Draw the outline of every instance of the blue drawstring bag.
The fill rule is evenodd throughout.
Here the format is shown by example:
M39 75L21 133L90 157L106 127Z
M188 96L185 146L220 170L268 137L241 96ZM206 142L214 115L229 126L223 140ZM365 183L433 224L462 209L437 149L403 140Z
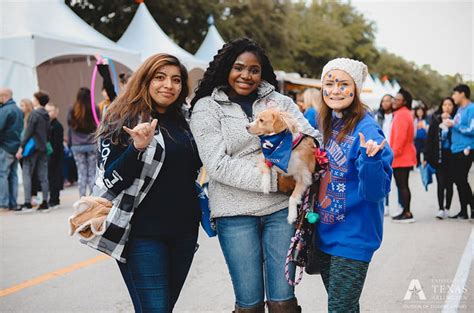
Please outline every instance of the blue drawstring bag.
M30 156L34 153L35 149L35 141L33 137L27 141L27 142L23 150L22 157L26 157Z
M201 225L202 227L209 237L213 237L217 235L215 224L213 220L210 215L209 202L207 191L207 183L203 184L203 186L196 182L195 184L198 195L199 202L201 210Z
M435 169L428 163L427 162L426 166L421 166L421 176L422 182L425 188L425 191L428 191L428 185L432 183L433 181L432 175L435 173L436 173L436 169Z

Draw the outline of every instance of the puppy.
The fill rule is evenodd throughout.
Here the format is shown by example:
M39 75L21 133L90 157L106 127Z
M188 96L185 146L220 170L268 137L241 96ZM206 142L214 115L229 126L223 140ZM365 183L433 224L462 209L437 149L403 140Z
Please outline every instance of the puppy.
M270 108L259 113L255 121L247 125L247 130L250 134L259 136L261 140L263 154L258 163L258 167L262 174L262 189L264 193L269 193L271 183L270 172L270 167L274 165L277 166L277 171L284 176L292 176L297 182L289 200L289 211L287 219L290 224L295 222L298 214L296 206L302 202L302 197L305 191L312 183L312 179L316 164L315 155L316 145L312 137L304 136L300 133L298 125L296 121L290 113L280 111L274 108Z

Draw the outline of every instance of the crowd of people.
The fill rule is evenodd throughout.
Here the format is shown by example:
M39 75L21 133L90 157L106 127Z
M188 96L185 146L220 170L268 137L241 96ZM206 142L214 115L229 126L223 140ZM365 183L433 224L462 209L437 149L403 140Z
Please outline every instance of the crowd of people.
M124 91L116 96L104 79L104 100L95 111L102 119L98 127L94 121L89 89L81 87L67 117L67 143L64 147L64 128L57 119L58 109L44 91L35 93L32 102L24 98L17 107L9 88L0 88L0 185L9 187L0 189L0 208L22 212L32 210L31 196L35 188L44 194L37 210L44 211L61 203L59 193L63 185L63 172L59 166L72 151L77 168L80 197L100 192L107 196L114 207L108 228L95 239L106 243L95 247L115 258L136 312L172 312L188 273L196 250L200 210L195 183L199 170L205 167L209 181L209 202L221 249L227 264L235 297L235 312L263 313L266 305L270 313L302 311L295 296L294 287L285 278L285 259L296 226L287 222L288 194L294 186L292 179L271 168L271 194L262 193L262 177L256 169L261 151L260 140L247 132L246 127L259 112L270 106L290 113L298 122L302 133L313 138L316 144L327 151L329 166L323 200L315 206L322 219L316 226L316 241L323 282L328 294L328 310L332 312L359 312L359 301L372 257L381 244L392 176L395 180L398 196L398 211L391 214L394 222L414 223L409 184L410 171L417 168L421 171L430 166L437 172L439 211L435 217L468 219L468 206L474 219L473 195L467 179L474 155L474 105L470 100L470 88L465 85L456 85L451 96L442 100L436 112L427 117L427 108L420 106L412 109L413 98L409 91L402 89L394 96L384 95L377 112L372 112L359 100L362 86L368 74L368 67L360 61L343 58L331 60L322 68L321 89L306 89L297 102L280 93L271 62L264 50L251 39L241 38L226 43L211 62L188 105L188 73L176 56L157 54L147 59L130 78ZM16 200L18 187L17 168L21 161L25 202L18 207ZM462 211L449 216L454 184L458 187ZM295 265L291 262L287 273L291 279L295 277ZM184 106L189 108L190 120L183 110ZM34 187L36 178L40 186Z

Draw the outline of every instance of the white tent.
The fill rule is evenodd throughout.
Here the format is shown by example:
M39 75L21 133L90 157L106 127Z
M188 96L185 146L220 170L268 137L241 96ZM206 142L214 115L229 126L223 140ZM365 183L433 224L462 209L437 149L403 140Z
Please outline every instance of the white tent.
M392 83L392 93L390 93L394 96L396 95L401 88L401 87L398 82L397 80L393 80Z
M393 92L393 87L389 80L388 79L384 81L383 86L386 92L386 94L389 94L395 96L391 93Z
M95 30L85 22L60 0L34 0L12 1L0 0L0 14L1 18L0 37L0 86L6 86L11 88L17 101L22 98L31 98L33 93L41 88L49 92L53 102L61 107L72 102L79 87L84 86L89 87L94 63L89 57L98 54L106 56L117 62L117 67L121 69L127 67L133 70L138 66L140 61L138 53L121 47ZM67 110L61 110L61 116L63 121Z
M196 57L205 61L209 63L213 60L214 55L216 55L219 49L221 49L225 42L222 38L214 24L214 19L211 14L208 19L208 23L209 27L206 36L201 45L195 54Z
M200 68L203 70L207 68L207 62L204 61L197 58L179 46L167 36L154 19L144 3L141 2L130 24L117 43L123 47L138 50L141 54L142 61L146 59L150 56L157 53L167 53L175 56L190 70L194 68Z
M368 106L371 110L376 110L379 108L380 102L383 96L383 95L387 93L378 79L377 77L375 81L369 73L363 85L361 96L361 101ZM377 79L378 81L380 83L377 83Z

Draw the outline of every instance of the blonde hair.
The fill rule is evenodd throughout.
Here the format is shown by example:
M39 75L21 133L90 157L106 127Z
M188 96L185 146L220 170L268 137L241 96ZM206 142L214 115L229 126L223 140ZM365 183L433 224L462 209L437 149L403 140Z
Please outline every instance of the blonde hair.
M27 121L29 116L34 109L33 103L30 99L26 99L26 98L20 101L21 105L22 103L25 109L24 114L24 127L26 128Z
M320 111L321 105L322 100L321 93L318 89L314 88L307 88L303 93L303 110L307 111L306 110L311 107L314 107L318 113Z

